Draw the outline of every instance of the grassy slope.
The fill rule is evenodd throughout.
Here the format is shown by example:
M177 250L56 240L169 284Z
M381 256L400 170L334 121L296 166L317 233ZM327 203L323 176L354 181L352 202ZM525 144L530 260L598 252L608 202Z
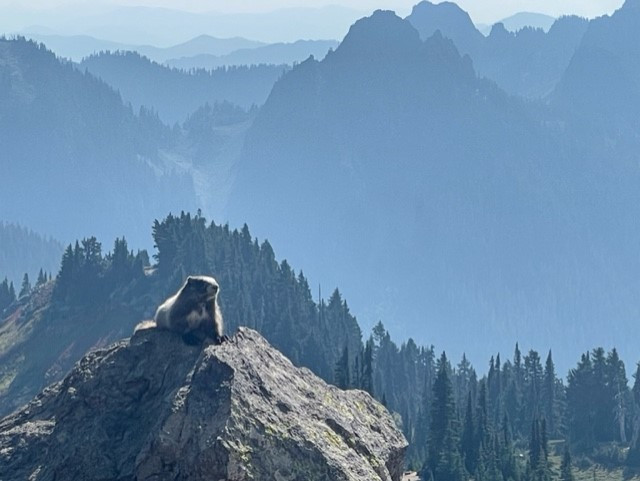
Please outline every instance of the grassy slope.
M593 464L590 468L575 467L576 460L574 458L574 476L576 481L640 481L640 473L629 470L621 467L617 468L611 468L603 466L599 464ZM560 468L562 459L562 454L564 447L564 441L550 441L550 459L554 475L554 479L559 479Z

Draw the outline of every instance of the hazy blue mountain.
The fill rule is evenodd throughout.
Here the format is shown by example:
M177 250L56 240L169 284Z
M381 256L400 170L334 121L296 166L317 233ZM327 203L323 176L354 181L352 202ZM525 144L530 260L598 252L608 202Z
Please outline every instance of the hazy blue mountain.
M0 25L6 33L23 31L34 25L39 25L38 31L42 33L44 27L60 35L86 35L130 45L151 45L166 47L187 41L195 35L208 35L220 38L242 37L267 43L288 42L311 38L334 39L342 38L351 24L366 12L335 5L329 5L317 8L287 8L264 12L227 14L216 12L192 12L176 9L142 6L121 6L115 7L97 2L79 4L60 5L35 11L17 12L10 8L4 10Z
M474 57L474 64L479 74L493 80L507 92L529 98L541 98L551 93L562 77L569 64L587 29L589 22L582 18L573 16L559 18L546 34L542 29L524 28L515 33L509 32L502 23L494 25L489 36L484 41L482 46Z
M236 164L242 150L246 134L254 119L257 109L247 111L228 103L211 105L206 104L191 114L182 126L182 139L180 152L191 160L195 186L199 201L203 208L215 218L224 219L228 200L235 176Z
M3 158L0 180L0 219L32 226L65 242L88 233L115 236L126 233L133 246L149 245L148 226L152 217L196 205L193 183L190 177L179 175L175 159L170 154L173 143L173 132L146 110L136 114L122 103L120 96L103 82L68 63L62 63L48 50L24 39L0 41L0 148Z
M454 41L455 45L461 53L475 55L482 44L483 36L476 28L467 12L463 11L456 3L446 2L435 4L423 0L413 8L411 15L406 18L418 31L423 40L429 39L438 29L446 37Z
M479 74L494 81L508 93L529 98L540 98L552 92L567 67L587 28L589 21L576 17L564 17L554 22L549 31L528 27L513 33L502 23L495 24L486 39L474 26L468 14L455 4L446 2L436 5L424 0L415 7L412 13L407 19L420 33L421 38L425 40L438 31L452 40L461 53L470 55Z
M545 32L549 30L556 20L554 17L540 13L526 12L519 12L498 22L503 24L508 31L515 32L527 27L531 28L544 30Z
M336 48L339 42L331 40L300 40L292 43L279 43L251 49L240 49L226 55L216 55L204 54L195 56L170 59L166 62L169 66L184 69L202 68L209 69L232 65L252 65L267 64L280 65L284 64L291 65L296 62L300 62L312 55L317 58L322 59L330 49Z
M135 51L157 62L162 63L169 59L180 56L193 56L201 54L220 55L226 55L236 50L262 47L265 43L239 38L217 38L206 35L202 35L180 44L166 48L162 48L150 45L136 45L99 39L86 35L74 35L70 36L32 33L26 33L26 37L42 43L59 56L79 62L86 57L106 51Z
M517 339L528 339L533 346L552 347L560 364L566 365L588 344L617 345L625 355L636 349L629 340L639 335L637 299L639 292L637 247L640 236L637 221L640 191L637 168L610 156L586 165L578 149L587 139L566 137L560 121L540 104L526 104L510 98L489 82L478 80L469 59L461 58L452 43L437 34L422 43L414 27L389 12L379 12L356 23L337 50L322 61L306 60L280 79L249 132L230 205L230 219L250 221L259 236L267 232L297 262L304 259L308 276L325 286L341 284L359 318L367 324L383 318L400 337L411 335L454 352L462 345L474 359L484 350L507 352ZM595 180L602 177L611 180L603 193ZM618 191L613 178L625 178ZM594 198L605 203L594 210Z
M46 272L54 274L58 271L63 250L62 244L52 238L43 236L17 224L0 222L0 279L8 278L18 289L25 273L29 274L31 282L34 283L41 268Z
M158 62L162 63L170 59L178 57L187 57L204 54L221 56L229 54L237 50L257 48L265 45L265 43L239 37L227 38L218 38L207 35L201 35L186 42L167 48L158 48L143 46L136 48L136 51Z
M519 13L503 19L495 23L502 23L508 31L515 32L527 27L548 31L556 19L555 18L544 14L528 12L519 12ZM483 35L487 36L490 34L493 24L477 23L476 27Z
M603 16L592 21L580 45L554 94L554 102L560 114L599 134L604 133L612 138L606 140L619 148L629 149L628 155L635 156L634 144L629 145L627 141L636 139L639 122L637 113L640 106L640 43L632 40L640 28L640 2L636 0L628 0L621 9L617 10L612 16Z
M125 101L131 102L136 110L143 106L154 109L163 121L171 124L184 121L187 116L206 103L232 102L248 110L253 104L258 106L264 103L276 81L289 67L272 65L244 66L221 68L210 71L203 70L188 72L167 67L154 62L134 52L104 53L87 58L80 65L81 69L86 69L119 91Z
M25 37L43 44L58 56L75 61L80 61L85 57L103 51L130 50L136 49L135 47L116 42L99 39L86 35L75 35L69 36L50 34L28 33L24 32Z

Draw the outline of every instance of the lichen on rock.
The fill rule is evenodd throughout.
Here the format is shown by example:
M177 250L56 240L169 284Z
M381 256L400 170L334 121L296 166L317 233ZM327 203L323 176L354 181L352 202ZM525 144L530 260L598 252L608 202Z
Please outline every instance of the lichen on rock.
M307 369L296 367L255 331L241 329L231 340L219 346L197 347L185 345L178 335L157 330L141 331L132 338L86 355L64 380L46 389L28 405L0 422L0 478L4 481L30 479L37 481L60 479L91 480L225 480L229 481L266 480L288 481L337 480L397 481L401 479L406 441L383 406L362 391L343 391L328 385Z

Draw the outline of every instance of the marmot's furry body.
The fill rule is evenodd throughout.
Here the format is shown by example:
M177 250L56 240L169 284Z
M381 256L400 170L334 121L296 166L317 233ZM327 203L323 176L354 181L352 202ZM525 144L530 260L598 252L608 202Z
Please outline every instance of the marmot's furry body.
M203 342L208 339L219 343L223 341L223 319L218 305L217 298L219 287L217 282L214 278L205 276L189 276L184 284L176 294L166 300L157 310L154 317L154 325L144 325L139 328L155 327L172 331L181 334L187 343L191 344Z

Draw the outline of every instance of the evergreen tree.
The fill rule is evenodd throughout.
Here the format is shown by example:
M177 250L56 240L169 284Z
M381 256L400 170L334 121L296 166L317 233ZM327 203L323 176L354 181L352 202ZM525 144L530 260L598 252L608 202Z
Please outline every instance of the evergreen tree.
M472 473L476 472L477 462L476 433L472 400L471 393L468 393L467 402L467 406L465 414L461 440L461 445L460 449L467 472Z
M346 389L350 388L349 350L347 345L345 345L342 355L337 362L334 373L334 384L341 389Z
M551 477L548 459L548 447L547 443L545 423L536 418L532 423L529 450L529 461L528 465L529 477L529 481L549 481Z
M15 291L12 283L9 283L6 277L1 284L0 282L0 313L16 301Z
M490 368L488 376L488 403L491 408L489 413L493 422L498 423L502 417L502 392L503 388L502 384L503 380L502 369L499 353L494 360L492 357L490 363Z
M541 397L542 405L542 413L547 423L548 430L551 435L557 435L559 417L558 406L555 368L552 357L551 351L549 351L545 365Z
M450 379L451 369L444 351L437 365L437 373L433 388L433 398L428 443L428 455L425 473L432 472L436 481L462 481L464 477L464 469L459 450L459 429L452 384Z
M574 481L574 478L572 468L572 461L570 451L566 445L563 457L560 470L560 481Z
M360 386L363 390L374 396L373 375L373 349L374 345L372 337L366 342L363 355L362 366L362 373L360 382Z
M522 358L520 349L519 348L519 343L516 343L515 349L514 352L514 369L516 380L517 382L521 382L522 378L522 363L521 358Z
M47 276L45 272L44 273L42 267L39 271L36 283L36 286L40 286L46 283L47 281Z
M567 390L567 404L569 416L568 423L570 438L573 445L578 449L582 451L586 451L592 448L595 444L594 422L596 414L595 397L594 393L599 387L594 384L593 369L590 353L587 352L581 356L581 359L577 366L569 372Z
M634 376L635 381L632 390L633 412L633 432L627 459L627 464L631 466L640 466L640 364L638 362Z
M541 407L540 402L543 374L539 353L531 349L524 359L524 392L526 396L526 403L524 403L525 410L524 419L529 421L540 416L541 412Z
M594 423L594 433L596 442L609 442L615 440L615 395L612 390L612 386L610 382L610 377L605 350L600 347L592 350L592 384L595 388L591 394L594 400L594 407L595 413L593 421Z
M507 365L509 375L505 375L505 382L506 386L503 394L504 400L504 409L505 415L509 421L512 428L515 432L520 433L520 425L518 421L523 410L522 405L522 394L520 386L516 379L514 366L510 367Z
M476 448L477 452L488 445L491 432L490 429L490 421L488 413L487 388L487 382L481 381L479 393L476 420L477 427L476 434Z
M458 448L458 441L455 436L455 434L452 430L448 430L445 434L443 441L442 447L439 451L439 455L434 472L434 478L439 481L466 481L466 475L462 460Z
M30 294L32 289L28 274L26 272L23 277L23 280L21 286L20 292L18 298L22 298L29 295Z
M617 351L614 347L607 357L607 380L609 395L612 399L614 423L613 429L616 434L616 440L626 444L627 440L626 434L626 430L628 406L628 382L624 363L619 357Z
M513 444L511 432L509 428L510 424L506 413L502 422L502 439L501 462L502 473L504 481L520 481L520 471L517 464Z
M421 402L419 410L417 414L417 420L413 442L414 446L412 454L416 459L419 464L425 465L427 460L428 453L427 448L429 445L429 437L431 421L431 411L433 408L432 400L433 392L433 387L428 370L424 377Z

